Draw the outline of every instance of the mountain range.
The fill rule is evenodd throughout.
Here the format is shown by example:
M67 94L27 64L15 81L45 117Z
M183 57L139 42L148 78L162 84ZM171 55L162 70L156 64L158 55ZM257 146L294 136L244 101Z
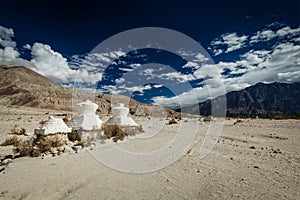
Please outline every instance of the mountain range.
M60 86L43 76L23 66L0 66L0 97L0 104L8 106L21 106L71 111L73 107L72 103L76 103L74 100L92 99L99 105L98 112L104 114L110 114L112 103L119 102L125 102L125 105L129 107L132 115L146 116L153 115L161 115L161 110L158 106L147 104L143 104L129 97L120 95L99 94L95 96L95 94ZM224 104L226 99L226 116L245 115L279 115L300 113L300 83L279 83L275 82L270 84L259 83L239 91L234 91L207 101L194 105L190 105L176 112L183 111L190 114L211 115L211 104L217 105ZM165 109L168 116L172 116L177 115L175 111Z
M259 83L241 90L239 91L233 91L226 94L215 98L214 99L205 101L195 105L188 106L184 108L185 112L196 114L196 113L207 116L212 114L211 111L211 107L212 103L218 106L221 102L226 101L227 108L226 109L226 116L251 115L286 115L284 114L292 115L300 112L300 83L290 83L292 84L275 82L269 84Z

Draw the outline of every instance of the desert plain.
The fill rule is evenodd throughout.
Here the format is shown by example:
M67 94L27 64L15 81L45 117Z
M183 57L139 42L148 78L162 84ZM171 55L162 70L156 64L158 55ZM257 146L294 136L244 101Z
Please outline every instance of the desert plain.
M174 137L181 123L192 124L198 123L197 132L188 152L166 167L147 173L126 173L113 169L97 160L92 154L89 148L84 148L78 153L73 152L49 157L24 157L13 159L7 164L0 166L0 199L149 199L266 199L299 199L300 193L300 125L299 120L241 119L226 119L221 133L215 145L209 154L203 158L199 158L199 151L211 122L201 122L195 118L183 118L176 124L168 125L166 119L154 119L164 123L157 135L148 139L140 139L136 137L128 138L122 142L115 144L119 147L128 151L143 152L149 152L163 147ZM18 128L25 128L29 136L17 136L25 139L30 136L39 125L39 121L45 120L51 115L58 117L71 113L53 110L19 107L10 107L0 106L0 143L13 136L9 133L16 124ZM136 122L146 128L153 119L146 117L133 117ZM13 153L13 146L0 146L0 154L2 157ZM101 116L104 121L108 116ZM142 134L147 134L147 130Z

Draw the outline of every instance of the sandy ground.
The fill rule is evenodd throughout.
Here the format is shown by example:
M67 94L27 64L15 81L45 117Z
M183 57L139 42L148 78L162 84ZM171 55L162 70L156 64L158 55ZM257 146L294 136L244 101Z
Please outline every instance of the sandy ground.
M45 159L28 157L15 159L0 173L0 199L173 199L299 199L300 193L300 123L296 120L284 120L244 119L239 123L233 124L237 121L233 119L226 121L217 143L209 155L200 160L198 154L210 122L199 123L199 129L189 152L178 160L165 168L149 173L138 174L126 173L109 168L93 157L89 150L84 150L77 154L73 153ZM15 125L26 128L28 133L32 133L34 128L38 127L39 120L46 119L50 115L55 115L65 113L56 111L33 109L22 109L1 107L0 120L0 143L12 135L8 134ZM175 135L179 125L164 125L159 134L148 139L133 138L117 144L117 146L128 151L141 152L150 152L166 145ZM136 122L145 126L151 122L146 118L135 118ZM0 154L5 154L11 151L11 147L0 147ZM181 123L196 123L191 119L183 119Z

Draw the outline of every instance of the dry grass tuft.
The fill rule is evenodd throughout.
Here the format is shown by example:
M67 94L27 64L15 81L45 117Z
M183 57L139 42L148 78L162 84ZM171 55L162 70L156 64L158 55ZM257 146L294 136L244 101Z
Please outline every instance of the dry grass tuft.
M47 121L48 120L41 120L39 123L41 126L45 124Z
M57 134L53 135L49 135L51 136L43 135L38 135L30 140L19 142L15 150L18 154L19 152L19 156L28 156L37 157L41 155L43 153L49 152L51 148L57 148L62 146L67 143L64 142L66 141L62 141Z
M169 125L173 124L177 124L177 123L176 119L172 118L173 119L170 119L168 123Z
M176 115L175 118L177 120L181 120L181 118L182 120L181 115Z
M205 116L203 119L204 122L210 122L212 119L212 117L210 116Z
M18 146L21 141L17 136L13 136L13 137L8 138L0 145L3 146L7 146L12 145L16 147L17 146Z
M68 124L69 120L67 117L65 117L61 120L63 120L65 124Z
M26 133L26 129L25 128L17 129L17 125L16 124L12 130L11 128L11 133L9 134L20 135L28 135Z
M75 129L71 129L73 130L69 133L68 134L68 138L69 140L74 142L75 141L81 141L81 138L77 130Z
M115 124L110 125L104 124L102 127L102 128L104 132L104 133L108 139L113 138L113 141L116 142L119 140L123 141L125 137L125 136L129 135L123 131L119 125Z

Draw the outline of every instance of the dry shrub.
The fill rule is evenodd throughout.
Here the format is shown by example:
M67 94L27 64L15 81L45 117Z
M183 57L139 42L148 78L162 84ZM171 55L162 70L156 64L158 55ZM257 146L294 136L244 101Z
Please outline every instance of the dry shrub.
M28 141L24 141L20 142L14 151L17 153L19 153L19 157L27 156L31 156L35 150L34 151L33 142L32 140L26 140Z
M182 119L181 116L182 115L177 115L176 114L175 119L180 120Z
M138 126L134 126L122 127L122 129L126 134L127 135L132 135L130 136L134 135L139 134L144 132L142 125Z
M106 135L108 139L113 138L113 141L116 142L119 140L123 141L126 135L127 137L127 133L124 132L119 125L115 124L110 125L104 124L102 127L103 130L105 135Z
M73 146L80 146L84 147L85 145L83 141L77 141L77 143Z
M41 126L45 124L47 121L48 120L41 120L39 123Z
M16 147L17 145L18 147L18 145L21 141L17 136L13 136L13 137L8 138L0 145L3 146L7 146L12 145Z
M81 138L77 130L75 129L71 129L73 130L69 133L68 134L68 138L69 140L74 142L75 141L80 141L81 139Z
M26 135L26 129L25 128L17 129L17 125L16 124L12 130L11 128L11 134L18 135Z
M44 153L48 152L51 148L55 148L63 146L65 143L65 142L61 140L57 134L53 135L48 135L50 136L44 135L36 135L36 137L26 141L20 142L16 147L15 151L20 154L18 155L20 156L28 156L37 157Z
M204 122L208 122L212 120L211 116L205 116L203 119Z
M173 124L177 124L177 123L176 119L172 118L173 119L170 119L168 123L169 125Z
M65 124L68 124L69 121L67 117L65 117L61 120L63 120Z
M236 122L233 123L233 125L235 125L242 122L242 120L241 119L237 119Z

